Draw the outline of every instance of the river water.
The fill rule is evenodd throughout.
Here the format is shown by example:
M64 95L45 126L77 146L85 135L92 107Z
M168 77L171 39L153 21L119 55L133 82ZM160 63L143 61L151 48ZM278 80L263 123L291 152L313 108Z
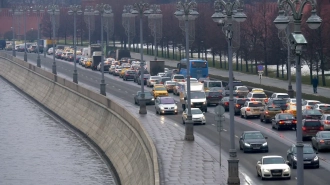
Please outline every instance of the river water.
M99 184L114 185L115 181L110 170L108 165L96 151L94 147L77 134L72 131L64 124L20 92L13 87L0 77L0 185L56 185L94 185Z

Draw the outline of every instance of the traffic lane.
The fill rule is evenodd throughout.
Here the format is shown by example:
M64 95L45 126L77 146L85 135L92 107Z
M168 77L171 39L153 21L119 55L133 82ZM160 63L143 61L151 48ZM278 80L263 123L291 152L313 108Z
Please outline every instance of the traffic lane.
M215 123L208 124L204 126L196 126L194 127L197 133L201 134L216 144L218 144L218 134L216 130ZM112 88L110 92L116 96L118 96L125 100L132 98L129 92L133 93L140 88L137 86L135 91L130 91L131 88L126 89L128 93L123 93L125 85L120 88L113 86L111 86L116 88ZM260 159L263 155L257 154L255 155L250 155L249 157L243 156L247 160L242 160L241 163L244 166L248 165L251 172L255 170L255 165L256 161ZM98 87L98 84L95 84L96 79L91 76L87 75L82 75L82 83L90 84L96 88ZM223 139L222 145L223 149L227 151L229 150L229 132L223 132L222 141ZM178 123L182 122L181 121L181 115L175 115L171 116L163 116L169 118ZM243 130L240 124L236 129L236 133L241 133L245 130L251 130L250 126ZM286 153L287 148L284 148L281 144L278 147L280 148L273 151L278 151L281 149L282 153ZM269 139L269 146L275 146L279 144L274 138L275 142ZM215 116L210 113L206 113L207 120L212 120ZM62 73L67 73L68 77L73 72L69 70L66 70ZM153 106L148 106L148 111L154 111ZM229 125L227 122L227 127L225 123L224 128L225 130L229 130L228 125ZM59 70L66 69L68 68L61 66ZM272 154L272 147L270 149L270 154ZM275 155L282 155L276 152ZM238 136L236 136L237 140L236 142L238 143ZM253 177L253 173L249 176ZM308 177L313 179L315 177ZM117 77L117 83L119 80ZM248 161L254 161L251 163ZM321 177L317 177L318 179Z

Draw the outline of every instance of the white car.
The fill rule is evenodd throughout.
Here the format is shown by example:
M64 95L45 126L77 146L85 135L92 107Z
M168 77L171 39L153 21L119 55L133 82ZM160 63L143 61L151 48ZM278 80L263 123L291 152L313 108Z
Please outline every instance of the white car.
M177 105L175 101L172 97L157 97L157 99L155 101L155 106L156 114L160 114L158 115L169 113L176 114L178 113L178 109Z
M268 100L269 102L269 100L274 98L277 99L277 98L280 99L290 99L290 96L286 93L273 93Z
M206 123L206 119L203 112L198 108L191 108L192 120L193 124L201 124L205 125ZM183 124L185 124L187 120L188 110L189 109L185 109L185 111L183 111L182 116L182 120Z
M242 118L248 119L248 118L253 116L260 117L262 110L263 112L264 107L262 103L263 102L257 101L246 101L244 105L240 110L240 114Z
M291 170L289 166L287 161L285 161L283 157L279 156L263 156L261 160L262 161L258 161L256 167L257 174L262 180L266 179L277 178L282 178L291 179Z
M49 55L53 54L53 48L52 47L48 49L47 54Z
M147 80L147 87L152 87L156 84L160 82L161 78L160 76L150 76Z
M307 109L312 109L312 107L316 104L321 104L321 102L316 100L304 100L302 103L302 110Z
M165 73L158 73L157 76L164 77L165 75Z

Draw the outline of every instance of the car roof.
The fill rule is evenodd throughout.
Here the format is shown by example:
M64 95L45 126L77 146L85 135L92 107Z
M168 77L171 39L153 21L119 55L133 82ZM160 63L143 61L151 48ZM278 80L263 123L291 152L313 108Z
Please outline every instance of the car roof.
M273 94L280 95L289 95L286 93L275 93Z
M191 110L198 110L200 108L191 108Z
M274 155L271 155L267 156L262 156L262 158L275 158L273 157L284 158L282 156Z
M175 99L173 97L165 96L161 97L157 97L160 99Z
M321 101L315 100L306 100L304 101L311 102L319 102Z
M254 103L261 103L261 101L250 101L248 102L253 104Z
M312 144L305 144L304 142L303 146L313 147L310 145ZM296 144L292 144L292 146L296 147Z
M249 133L261 133L261 131L245 131L243 132L244 134Z

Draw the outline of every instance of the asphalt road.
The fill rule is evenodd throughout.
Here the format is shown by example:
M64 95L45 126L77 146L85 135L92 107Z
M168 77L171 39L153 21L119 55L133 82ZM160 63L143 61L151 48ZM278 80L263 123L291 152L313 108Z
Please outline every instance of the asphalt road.
M259 185L266 184L277 185L280 183L284 185L291 185L296 184L296 170L292 170L292 176L291 180L270 180L262 181L257 177L255 167L258 160L265 155L280 155L286 158L286 153L288 149L295 141L295 131L280 131L272 130L270 124L261 123L258 119L252 119L246 120L236 116L235 119L235 126L237 155L240 160L239 164L245 169L244 172L251 180L255 184ZM268 137L269 153L244 153L238 149L238 138L243 131L249 131L252 130L258 130ZM105 79L107 86L107 93L110 93L122 99L130 102L134 104L133 96L141 87L132 81L124 81L121 79L105 73ZM320 163L321 165L319 169L304 169L304 181L306 185L322 185L329 184L330 180L329 172L330 170L330 152L318 153L321 159ZM207 125L195 125L194 130L197 133L207 139L214 147L219 148L219 133L217 132L216 123L214 120L214 107L209 107L206 115ZM77 63L78 73L78 81L81 83L98 89L101 77L101 73L97 71L93 71L80 66ZM73 67L73 63L56 59L58 74L61 75L67 76L68 79L72 79ZM224 130L221 134L221 143L223 151L229 151L230 144L229 135L229 115L227 112L225 115L226 119L224 126ZM41 59L42 67L51 72L52 56L48 56L45 59L42 54ZM170 119L178 123L183 127L181 119L181 113L177 115L162 115L163 119ZM36 65L36 54L28 54L28 61ZM154 114L155 112L154 106L147 106L148 114ZM17 57L23 58L23 53L17 53ZM179 100L177 96L173 96L177 101ZM145 87L146 91L151 88ZM304 143L310 143L309 141Z

